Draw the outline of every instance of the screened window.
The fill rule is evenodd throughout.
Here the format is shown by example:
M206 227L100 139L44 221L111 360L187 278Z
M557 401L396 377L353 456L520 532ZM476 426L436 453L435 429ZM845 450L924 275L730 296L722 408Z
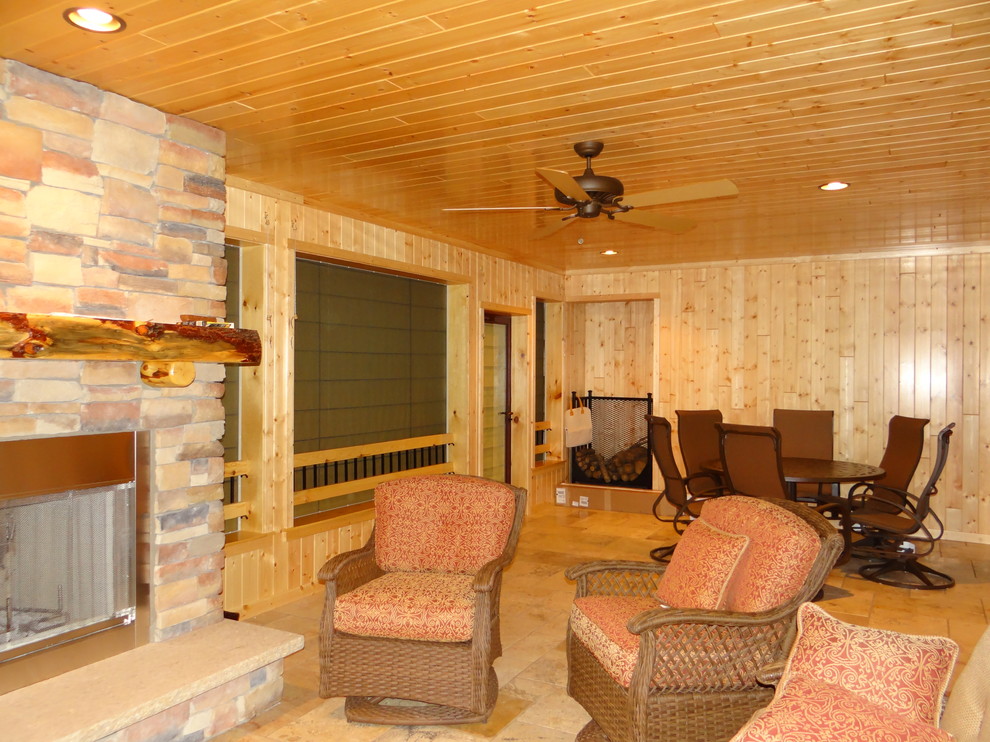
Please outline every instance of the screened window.
M295 453L301 453L443 433L446 429L446 288L442 285L300 258L296 264L295 385ZM397 456L384 460L329 467L324 470L296 470L294 486L296 491L368 476L367 467L374 467L374 474L414 467ZM297 517L371 499L368 491L296 506Z

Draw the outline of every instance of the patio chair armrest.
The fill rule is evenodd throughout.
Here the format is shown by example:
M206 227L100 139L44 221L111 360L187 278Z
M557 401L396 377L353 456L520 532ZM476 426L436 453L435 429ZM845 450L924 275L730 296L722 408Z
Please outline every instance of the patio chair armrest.
M728 489L723 485L717 484L697 492L691 491L691 499L698 500L721 496L729 493ZM694 480L705 479L715 481L716 474L705 471L700 471L685 477L684 482L690 489L690 485Z
M584 597L590 595L608 595L642 597L652 596L667 565L654 562L646 562L619 560L607 560L573 565L564 572L566 577L577 582L576 597Z
M346 552L337 555L328 560L318 572L318 579L334 589L336 595L347 592L384 574L375 561L373 546L370 543L361 549Z
M894 500L883 499L884 507L896 506L896 500L904 500L917 499L910 493L903 490L874 483L859 483L851 488L847 495L851 507L854 511L864 507L868 507L869 501L877 496L878 491L886 492L896 496ZM869 486L857 489L861 484L866 484Z
M849 501L854 514L860 510L869 510L871 500L877 499L882 506L882 510L889 512L894 511L898 514L914 518L919 497L908 492L894 488L876 485L869 494L857 495ZM879 491L887 492L896 496L897 500L879 499L876 494Z
M851 485L846 494L847 499L851 499L864 496L864 493L871 491L875 486L880 486L870 481L860 481Z

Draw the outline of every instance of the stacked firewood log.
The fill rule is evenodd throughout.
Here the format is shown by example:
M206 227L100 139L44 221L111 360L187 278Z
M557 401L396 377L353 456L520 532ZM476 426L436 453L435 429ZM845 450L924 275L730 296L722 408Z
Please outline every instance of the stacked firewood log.
M649 459L649 452L646 445L646 440L644 439L618 452L607 461L592 447L575 449L575 461L583 473L591 479L602 480L605 484L619 481L630 482L635 480L647 466Z
M580 448L575 451L575 460L578 466L585 475L591 479L598 480L602 480L606 483L612 482L616 477L614 472L610 470L608 465L595 449L589 446L588 448Z
M649 452L646 446L646 441L642 440L631 446L616 453L612 458L609 463L616 472L621 481L629 482L633 481L640 475L647 465L649 460Z

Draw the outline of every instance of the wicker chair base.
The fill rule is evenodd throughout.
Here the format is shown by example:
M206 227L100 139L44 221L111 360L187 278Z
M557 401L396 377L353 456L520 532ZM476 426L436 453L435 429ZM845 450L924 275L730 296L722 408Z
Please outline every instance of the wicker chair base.
M647 739L651 742L726 742L749 720L755 711L769 704L775 691L771 688L759 687L737 691L683 692L652 692L645 700L644 716L645 728L638 733L633 730L629 716L629 691L610 678L591 652L568 631L569 693L593 718L576 739L580 742L632 742L639 739Z
M592 719L579 731L574 742L611 742L605 734L598 724Z
M494 705L486 709L480 714L471 710L435 704L395 705L386 703L389 699L378 697L348 697L345 701L345 715L348 722L382 725L445 725L479 723L486 723Z

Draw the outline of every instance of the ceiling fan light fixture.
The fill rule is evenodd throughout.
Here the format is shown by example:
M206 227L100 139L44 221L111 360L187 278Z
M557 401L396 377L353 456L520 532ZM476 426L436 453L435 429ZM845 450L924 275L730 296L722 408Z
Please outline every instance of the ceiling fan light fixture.
M126 26L124 19L96 8L88 7L73 7L66 9L63 13L63 18L70 24L82 29L98 33L112 33L122 31Z
M827 191L836 191L843 190L849 187L849 183L844 182L840 181L832 181L818 186L820 190Z
M619 251L609 248L611 249L602 250L599 254L606 256L610 256L617 255Z

